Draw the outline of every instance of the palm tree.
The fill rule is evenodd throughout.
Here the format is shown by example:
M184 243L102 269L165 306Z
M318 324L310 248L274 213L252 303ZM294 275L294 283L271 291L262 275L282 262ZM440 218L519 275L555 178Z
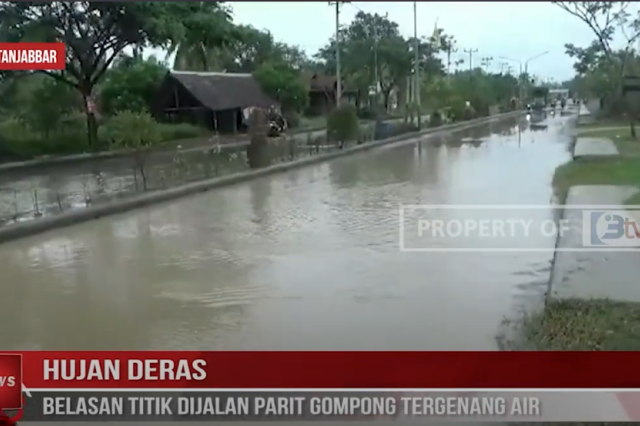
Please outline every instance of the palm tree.
M238 36L233 22L231 10L222 2L198 2L197 7L201 9L203 13L195 13L195 18L190 22L185 23L186 30L182 37L169 47L166 59L175 54L174 69L182 70L211 71L215 62L212 57L212 50L218 48L227 46ZM218 31L210 31L211 22L202 22L197 18L206 17L209 21L213 15L217 20L215 27Z

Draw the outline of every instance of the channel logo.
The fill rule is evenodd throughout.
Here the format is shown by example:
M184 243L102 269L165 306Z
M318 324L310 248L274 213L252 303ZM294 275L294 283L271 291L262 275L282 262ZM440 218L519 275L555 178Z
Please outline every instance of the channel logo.
M638 220L640 211L638 210L585 210L583 213L583 246L587 247L636 249L640 249L640 224Z
M0 353L0 425L13 425L22 418L25 401L23 390L30 396L29 391L25 389L22 383L22 354Z

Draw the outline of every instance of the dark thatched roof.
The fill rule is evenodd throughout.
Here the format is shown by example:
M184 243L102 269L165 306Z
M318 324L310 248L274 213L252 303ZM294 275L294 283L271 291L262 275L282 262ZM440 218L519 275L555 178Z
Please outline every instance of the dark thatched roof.
M255 106L265 108L279 104L263 92L259 84L251 74L242 74L211 72L170 71L167 78L173 78L183 86L204 106L214 111L218 111Z
M337 89L337 77L334 75L330 75L319 73L303 73L302 76L303 79L308 86L309 92L335 92ZM350 87L349 89L343 80L342 89L343 93L351 92Z

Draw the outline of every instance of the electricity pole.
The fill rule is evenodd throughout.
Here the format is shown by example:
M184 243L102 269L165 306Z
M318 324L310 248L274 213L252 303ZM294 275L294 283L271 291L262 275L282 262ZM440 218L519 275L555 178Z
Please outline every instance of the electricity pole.
M335 24L336 38L335 42L336 48L336 107L340 106L340 103L342 95L341 68L340 53L340 5L345 2L341 1L329 2L330 5L335 5Z
M378 58L378 47L380 35L378 29L377 24L374 28L374 69L375 91L375 104L376 110L379 106L379 102L380 82L379 74L378 67L379 69ZM385 19L388 18L388 13L385 14Z
M415 60L415 98L418 111L417 110L418 116L417 118L418 122L418 128L421 129L421 104L420 81L420 66L419 61L420 57L419 52L419 42L417 34L417 1L414 1L413 4L414 24Z
M457 49L452 45L454 44L449 44L447 48L447 69L448 79L452 78L451 77L451 57L452 53L456 53Z
M473 68L473 55L478 52L478 49L466 49L463 51L469 55L469 71L472 72Z

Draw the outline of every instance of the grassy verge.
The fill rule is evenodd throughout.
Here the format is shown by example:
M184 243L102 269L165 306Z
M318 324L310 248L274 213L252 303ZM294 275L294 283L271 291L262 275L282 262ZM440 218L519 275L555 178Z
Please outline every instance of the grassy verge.
M548 300L544 309L524 319L521 325L522 331L515 346L530 350L583 350L587 351L602 350L640 350L640 304L617 302L596 299L588 300L571 299L559 300ZM628 128L592 127L586 132L581 128L580 134L585 136L610 138L616 144L621 154L613 157L585 158L569 162L559 167L554 176L553 186L561 200L565 200L568 189L575 185L626 185L640 187L640 141L634 141L630 137ZM640 205L640 197L629 202Z
M624 185L640 187L640 140L631 140L628 127L591 127L587 129L580 128L579 136L609 138L615 143L621 155L619 156L596 158L584 158L569 162L561 166L556 170L553 181L554 188L559 199L564 201L569 187L577 185ZM640 196L635 196L626 202L630 204L640 204Z
M544 310L525 319L523 330L523 337L533 349L539 350L562 351L599 351L603 350L620 351L633 351L640 350L640 304L632 303L615 302L606 300L576 300L569 299L549 301Z
M523 339L524 344L513 347L514 350L543 351L640 351L640 304L615 302L607 300L586 300L568 299L548 301L544 311L527 317L524 321L519 339ZM639 423L587 422L564 422L530 423L518 423L527 426L559 425L582 426L635 425Z

